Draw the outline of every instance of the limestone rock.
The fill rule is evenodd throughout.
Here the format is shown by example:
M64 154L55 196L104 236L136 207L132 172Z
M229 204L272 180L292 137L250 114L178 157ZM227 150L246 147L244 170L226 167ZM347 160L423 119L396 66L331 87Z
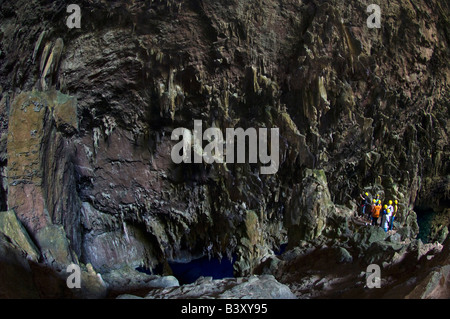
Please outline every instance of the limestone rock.
M38 261L40 253L38 249L33 242L29 236L25 229L17 218L13 210L0 213L0 232L4 234L15 245L19 248L25 253L26 253L27 257L36 262Z
M411 293L406 296L406 299L444 299L448 298L449 294L450 286L450 265L446 265L437 270L432 272L421 282L414 289Z
M371 227L367 227L361 228L359 232L354 234L353 239L354 242L356 246L358 246L361 250L365 250L372 245L372 243L383 241L387 238L388 234L380 227L370 226Z
M402 239L409 238L415 238L419 232L419 226L417 222L417 216L415 212L411 211L406 218L406 221L404 226L400 228L398 232L402 237Z
M176 299L183 298L196 298L241 299L295 299L295 297L287 286L279 283L272 275L264 275L262 276L253 276L241 278L214 280L207 278L201 277L194 283L182 286L178 288L170 288L153 290L145 297L153 299L163 299L172 298Z
M47 51L45 48L41 61L41 66L42 71L41 78L41 86L44 91L51 87L53 83L53 78L56 74L57 69L58 69L64 45L62 38L58 38L55 42L52 49L50 54L47 60L48 48L49 48L48 44L46 45ZM42 70L42 66L45 64L45 68L44 66ZM48 77L48 83L46 82ZM43 61L47 61L46 62L42 63Z
M14 210L18 218L30 233L33 239L41 229L53 223L63 224L68 234L74 249L79 252L80 236L78 220L78 197L76 193L72 162L73 150L69 141L61 132L72 132L77 129L76 100L59 92L51 91L44 93L36 91L23 92L15 98L12 104L9 117L8 152L8 207ZM57 123L54 127L53 120Z
M150 287L155 288L165 288L176 287L180 286L180 285L177 279L173 276L164 276L152 280L148 283Z
M289 245L294 245L304 239L313 239L320 236L326 225L327 218L335 209L329 193L327 181L324 171L318 170L311 170L307 169L301 185L297 185L294 189L290 204L288 209L287 224L288 229Z
M41 251L44 258L48 264L60 269L66 269L67 266L75 261L73 257L71 252L70 243L66 236L66 233L61 225L55 225L51 224L43 228L36 234L36 238L38 242Z
M402 255L406 250L407 248L403 245L397 243L393 243L385 241L376 241L371 244L364 253L363 259L366 264L389 265L390 262L392 262L394 257L398 258L398 255Z
M234 267L239 274L247 275L252 273L254 268L259 264L263 256L267 254L267 249L265 249L264 237L262 235L262 230L259 219L254 211L246 211L245 220L244 224L245 228L244 230L245 234L241 240L241 244L238 249L239 260L235 261Z

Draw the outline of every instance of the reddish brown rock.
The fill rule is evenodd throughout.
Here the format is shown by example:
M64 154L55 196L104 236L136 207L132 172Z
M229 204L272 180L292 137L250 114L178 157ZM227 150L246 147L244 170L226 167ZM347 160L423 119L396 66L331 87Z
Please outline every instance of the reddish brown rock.
M79 211L78 196L75 192L72 158L74 149L69 136L78 130L78 123L75 99L56 91L43 92L34 91L22 93L15 98L11 106L9 119L8 142L8 207L14 210L20 220L33 238L42 229L54 223L64 225L74 248L80 244L79 226L77 222Z

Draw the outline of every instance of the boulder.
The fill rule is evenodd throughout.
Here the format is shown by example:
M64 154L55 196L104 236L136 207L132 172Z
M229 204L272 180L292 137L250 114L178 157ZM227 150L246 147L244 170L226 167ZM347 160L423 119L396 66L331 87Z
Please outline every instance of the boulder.
M387 240L394 243L396 242L400 242L402 240L402 236L398 233L397 232L395 233L390 235L386 240Z
M36 235L37 240L43 257L47 264L52 266L58 269L66 269L67 266L77 260L72 254L69 241L66 236L63 226L50 224L39 231Z
M102 274L102 278L106 284L109 296L132 295L139 291L141 297L142 296L149 291L155 289L160 288L160 289L180 286L178 280L173 276L167 276L151 275L137 270L129 266L124 266L124 267L112 270Z
M212 277L201 277L194 283L175 288L155 289L150 291L146 298L151 299L174 299L195 298L202 299L206 298L229 299L295 299L295 296L286 285L280 283L271 275L265 275L257 276L253 275L248 277L230 278L213 280Z
M424 279L420 281L417 285L409 294L404 297L407 299L450 299L450 265L445 265L429 273Z
M259 274L274 274L280 266L280 263L282 263L282 260L276 256L275 255L271 255L266 257L257 268L258 275Z
M38 261L40 254L38 249L33 242L29 236L27 232L15 215L14 211L10 210L5 212L0 212L0 232L4 234L15 246L19 248L25 253L26 253L27 257L36 262Z
M327 219L326 224L326 228L324 233L327 237L337 239L345 237L349 237L352 236L352 232L349 227L350 223L352 220L352 216L356 208L352 209L344 206L339 205L335 205L335 210L331 212Z
M163 277L159 277L150 281L149 280L148 286L154 288L163 288L176 287L180 286L179 281L173 276L161 276Z
M156 279L159 277L156 275L149 275L145 273L139 271L129 266L124 266L124 267L116 269L111 270L107 272L102 273L102 277L107 285L109 290L119 290L123 288L125 290L135 290L143 288L148 287L148 282Z
M402 255L407 251L407 246L401 244L388 242L389 241L377 241L372 243L368 249L364 251L362 257L363 261L367 264L375 264L387 266L395 259L400 260Z
M280 283L271 275L265 275L258 277L254 276L250 277L245 281L225 291L219 295L219 298L224 299L296 299L295 295L291 291L286 285Z
M354 234L352 239L354 243L355 247L357 247L363 251L367 250L373 243L377 242L384 241L388 235L382 228L375 226L366 226L368 227L363 227L359 229L359 231Z

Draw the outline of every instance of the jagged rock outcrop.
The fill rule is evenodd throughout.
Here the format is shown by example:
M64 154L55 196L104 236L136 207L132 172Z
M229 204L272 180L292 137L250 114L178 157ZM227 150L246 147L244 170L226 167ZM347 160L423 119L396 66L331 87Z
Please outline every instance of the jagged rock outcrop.
M267 257L278 268L273 252L286 242L293 252L307 241L350 241L345 245L338 244L327 253L346 266L360 258L349 243L373 248L380 258L397 247L396 240L370 243L372 234L356 238L351 221L362 191L381 195L383 200L398 199L400 208L396 227L401 241L417 236L418 228L414 207L420 203L448 215L450 157L449 138L449 4L438 1L414 1L397 0L381 5L383 23L380 29L367 28L366 2L316 1L233 0L226 3L210 0L115 1L78 0L82 13L81 28L69 29L65 23L69 1L17 1L0 1L0 210L14 212L37 251L39 263L61 270L70 262L92 265L94 274L141 266L162 269L158 275L171 275L169 262L207 256L234 259L236 276L250 276ZM279 128L279 168L276 174L260 175L261 163L175 164L171 158L171 132L178 127L192 129L196 118L206 128ZM439 219L430 238L444 243L448 233L448 219ZM192 151L202 153L204 144Z
M20 251L25 254L26 257L34 261L38 261L40 253L38 249L33 242L17 217L14 211L8 211L0 213L0 232L14 245L18 248L20 248Z
M311 240L321 235L326 225L328 216L332 215L336 210L329 193L327 180L324 171L314 171L307 169L303 177L301 185L294 185L290 205L287 211L287 222L289 244L294 247L302 240Z
M99 274L93 268L91 264L84 265L72 260L71 251L63 227L51 224L42 229L36 238L40 247L36 246L23 225L17 218L13 210L5 212L0 212L0 284L0 298L105 298L107 293L107 286ZM68 274L66 266L75 262L80 268L80 288L70 289L67 285Z
M322 236L310 241L304 241L294 248L279 256L272 256L259 265L256 273L273 275L280 282L286 284L299 299L315 298L449 298L448 287L450 280L448 269L449 250L448 245L449 238L444 245L438 243L430 244L424 244L419 240L410 239L403 241L392 240L396 233L386 233L380 227L366 226L359 230L353 229L355 233L352 238L338 240ZM368 288L368 276L373 273L367 270L369 265L378 265L380 269L380 288Z
M262 276L253 276L245 278L227 278L219 280L214 280L210 277L201 277L195 283L176 288L154 289L144 297L150 299L165 299L194 298L199 299L206 298L229 299L297 299L286 285L280 284L272 275L264 275ZM119 296L119 298L128 298L128 296Z
M79 255L81 233L79 219L79 199L76 189L73 160L75 150L71 141L71 137L78 129L77 106L75 98L63 94L57 91L43 92L34 91L22 93L15 98L11 106L9 118L7 146L8 154L7 162L8 200L7 204L9 209L13 209L21 221L34 239L45 237L48 233L43 229L55 229L55 224L63 226L61 233L63 241L67 231L72 247ZM44 230L45 234L40 235Z

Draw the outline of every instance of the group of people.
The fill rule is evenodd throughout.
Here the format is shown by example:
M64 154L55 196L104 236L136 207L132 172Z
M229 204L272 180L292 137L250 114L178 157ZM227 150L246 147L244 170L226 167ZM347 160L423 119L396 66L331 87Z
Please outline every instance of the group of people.
M375 198L371 201L369 194L367 193L360 195L362 200L361 205L361 213L363 218L366 218L371 221L371 225L378 226L378 221L381 217L380 227L382 227L386 232L393 229L393 223L398 211L398 200L389 200L389 202L383 206L379 195L377 194Z

